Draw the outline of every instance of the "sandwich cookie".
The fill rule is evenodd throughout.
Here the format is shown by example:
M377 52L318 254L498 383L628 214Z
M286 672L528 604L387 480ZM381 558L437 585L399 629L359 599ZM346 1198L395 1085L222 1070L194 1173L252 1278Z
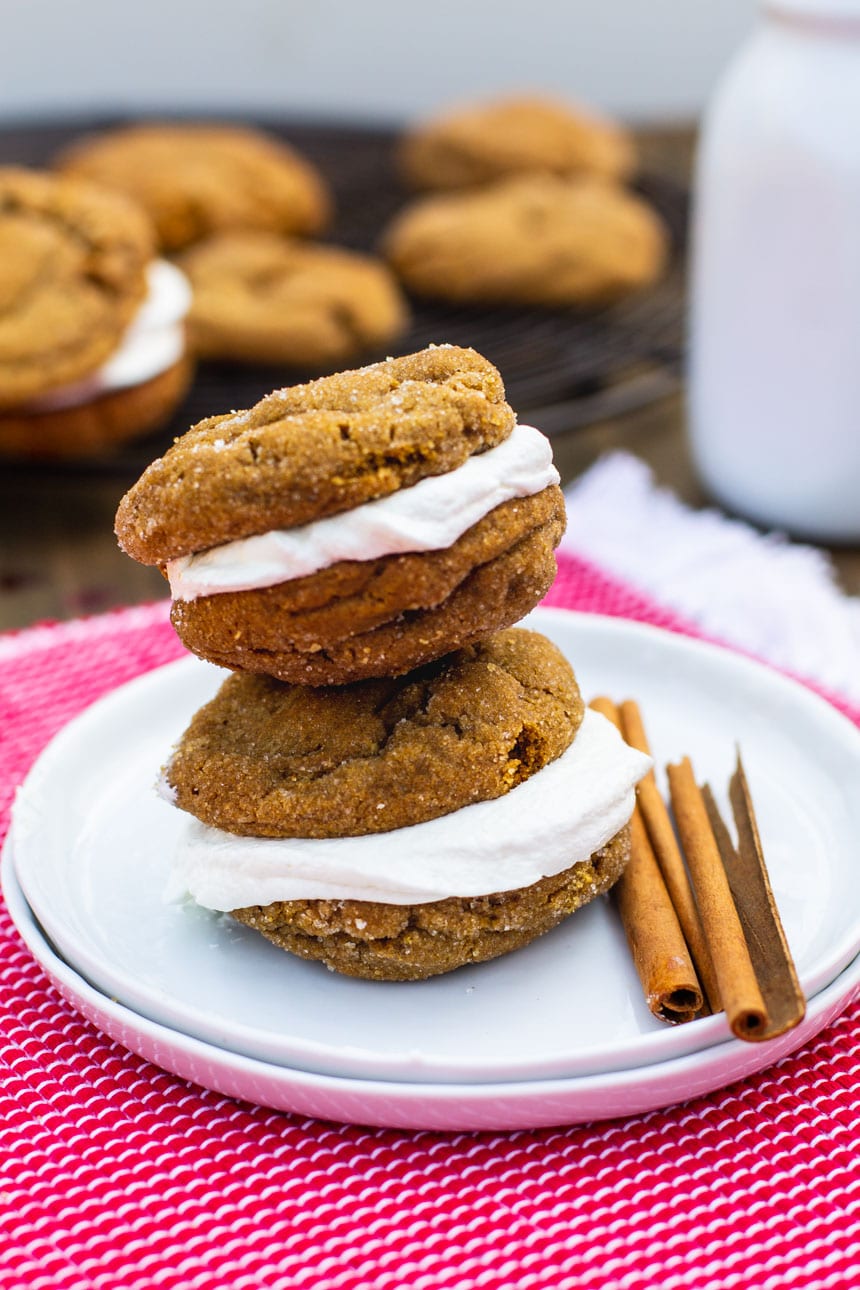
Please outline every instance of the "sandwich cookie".
M178 268L155 258L153 230L145 214L122 196L81 181L15 168L2 168L0 178L0 452L42 459L88 455L158 427L171 415L188 387L192 369L186 354L184 319L190 305L190 288Z
M634 786L651 761L625 744L611 724L584 706L571 666L552 642L532 631L509 628L398 679L371 680L344 687L313 689L242 674L229 677L214 700L196 714L163 773L162 794L194 816L176 854L170 894L231 914L282 948L348 975L381 980L414 980L487 959L524 945L612 886L627 863Z
M541 599L555 576L554 551L564 528L564 506L549 443L536 429L517 425L497 370L475 351L441 346L272 393L249 411L210 418L194 427L148 468L120 503L115 527L122 548L136 560L160 566L171 580L173 625L190 651L221 665L307 685L340 685L370 677L399 675L517 621Z

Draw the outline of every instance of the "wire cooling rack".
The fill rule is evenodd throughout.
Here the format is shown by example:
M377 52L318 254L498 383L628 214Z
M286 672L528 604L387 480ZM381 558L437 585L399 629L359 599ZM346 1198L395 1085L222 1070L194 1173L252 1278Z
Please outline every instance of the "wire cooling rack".
M411 329L387 352L408 353L433 342L473 346L499 367L504 379L508 398L520 416L535 422L548 434L557 435L643 405L678 387L683 343L684 290L683 273L688 201L684 187L668 177L647 173L640 176L635 186L661 214L671 236L672 256L668 271L657 286L617 306L590 312L528 308L466 307L412 300ZM334 191L337 214L326 239L357 250L373 251L386 224L410 196L398 179L394 158L397 133L376 128L268 120L256 123L293 144L321 169ZM193 386L171 423L156 434L123 446L112 457L62 467L135 474L191 424L211 414L250 406L270 390L320 375L302 368L200 363ZM102 119L76 122L30 124L0 131L0 164L43 165L78 135L121 123ZM356 362L368 362L385 355L367 353Z

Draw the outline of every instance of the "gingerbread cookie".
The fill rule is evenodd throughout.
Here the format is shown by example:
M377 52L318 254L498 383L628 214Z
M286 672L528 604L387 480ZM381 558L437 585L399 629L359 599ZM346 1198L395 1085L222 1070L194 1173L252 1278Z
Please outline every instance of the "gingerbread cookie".
M571 666L555 646L536 632L513 628L398 679L370 681L320 691L247 676L228 678L217 697L194 717L165 771L163 794L192 815L174 858L172 895L189 894L204 907L231 913L282 948L346 974L381 980L416 980L519 948L613 885L627 863L634 785L651 761L625 744L611 722L584 707Z
M185 393L191 376L183 323L191 292L179 270L154 258L154 233L145 214L122 196L82 181L13 168L0 169L0 454L46 459L91 455L156 427L168 418Z
M524 175L469 192L435 195L414 201L397 216L385 235L382 249L405 285L416 294L464 303L592 307L609 303L653 283L664 269L667 253L667 236L657 215L639 197L596 179L566 180L547 175Z
M85 183L18 168L0 168L0 407L12 407L90 375L114 350L146 294L146 268L154 253L152 230L143 214L121 197Z
M194 297L190 318L190 335L195 352L204 357L316 367L341 361L389 343L406 329L408 313L400 288L387 266L376 259L331 246L313 245L267 233L245 232L219 235L195 246L178 261L193 285Z
M346 837L404 828L507 792L567 749L583 719L584 706L569 664L551 642L533 632L510 628L404 676L363 681L347 687L303 687L245 673L230 675L215 698L195 715L166 768L165 781L173 802L207 824L235 834L276 837Z
M174 626L188 649L219 664L308 685L342 684L369 677L401 674L518 620L544 595L555 574L554 550L564 528L564 506L548 442L533 428L516 425L497 370L474 351L442 346L276 392L248 411L210 418L192 429L147 470L119 505L116 528L121 545L133 558L165 568L172 586Z
M423 980L467 965L484 962L523 947L555 927L581 907L612 889L629 860L629 827L624 827L588 858L524 888L484 896L452 898L406 906L354 900L325 901L293 900L231 910L233 918L257 931L280 948L299 957L319 961L343 975L379 981Z
M508 98L449 112L408 132L400 148L401 168L409 183L424 189L447 189L471 187L523 172L545 173L567 178L591 174L617 180L630 175L635 167L635 149L631 136L619 126L571 104L549 98L532 96Z
M163 248L172 252L217 232L244 228L303 235L319 232L330 219L331 201L327 186L315 168L286 143L253 129L227 125L166 123L129 126L79 141L58 158L56 164L63 172L86 177L130 195L151 214Z

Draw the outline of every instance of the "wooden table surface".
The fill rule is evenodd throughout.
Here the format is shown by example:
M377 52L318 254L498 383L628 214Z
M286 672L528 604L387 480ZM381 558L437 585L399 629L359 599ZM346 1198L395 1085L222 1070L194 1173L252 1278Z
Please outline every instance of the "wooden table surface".
M118 550L113 533L113 518L119 498L134 479L107 472L29 468L0 466L0 630L22 627L38 621L64 619L164 596L166 585L158 572L137 565ZM676 391L643 407L553 438L555 457L565 483L574 479L608 449L626 449L651 465L658 483L670 486L682 499L697 507L708 502L695 479L686 445L683 393ZM641 138L647 167L683 178L688 172L691 150L691 133L662 131ZM840 585L848 592L860 594L860 548L831 551Z

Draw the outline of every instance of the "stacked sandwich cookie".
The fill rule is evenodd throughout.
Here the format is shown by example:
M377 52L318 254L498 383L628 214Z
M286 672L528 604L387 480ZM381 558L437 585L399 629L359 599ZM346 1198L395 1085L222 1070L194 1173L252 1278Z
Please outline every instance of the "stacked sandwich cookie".
M564 506L548 441L533 428L517 425L496 369L474 351L440 346L274 393L248 411L210 418L192 429L147 470L119 505L116 534L129 555L162 568L172 584L172 622L189 650L232 670L216 697L196 714L162 772L162 793L193 817L175 858L172 886L210 909L229 912L283 948L346 974L381 980L421 979L518 948L612 885L626 864L634 788L649 761L626 746L609 723L586 708L564 655L542 635L512 626L540 600L555 575L554 551L564 528Z

